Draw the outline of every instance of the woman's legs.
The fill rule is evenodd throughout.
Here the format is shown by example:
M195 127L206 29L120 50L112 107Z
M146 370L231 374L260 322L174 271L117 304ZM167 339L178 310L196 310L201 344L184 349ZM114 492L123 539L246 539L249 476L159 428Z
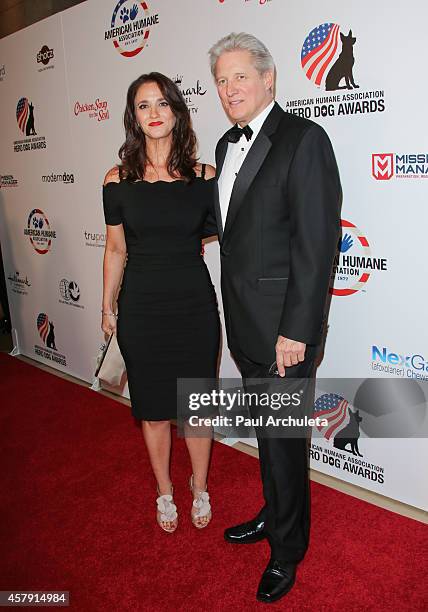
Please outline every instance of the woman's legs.
M150 421L142 420L142 431L149 455L150 461L158 487L159 495L172 494L172 488L170 474L171 431L170 421ZM173 521L162 521L162 526L168 531L176 529L177 524L177 518Z
M212 427L197 427L197 436L195 436L195 428L187 428L185 424L186 433L185 438L192 465L193 479L193 488L192 492L195 500L197 497L197 493L205 491L207 486L207 478L210 459L213 432ZM211 515L201 517L197 519L198 526L203 527L209 522ZM192 506L192 516L198 512L198 509Z
M142 432L148 450L151 466L158 485L160 495L172 494L170 472L171 432L170 421L148 421L142 420ZM207 479L210 457L213 431L211 427L198 427L197 438L193 427L186 431L186 443L190 457L193 475L193 493L195 499L198 492L205 491L207 484ZM162 522L162 526L169 531L177 527L177 519L170 522ZM211 516L198 518L198 525L203 526L209 522ZM192 507L192 514L196 514L197 508Z

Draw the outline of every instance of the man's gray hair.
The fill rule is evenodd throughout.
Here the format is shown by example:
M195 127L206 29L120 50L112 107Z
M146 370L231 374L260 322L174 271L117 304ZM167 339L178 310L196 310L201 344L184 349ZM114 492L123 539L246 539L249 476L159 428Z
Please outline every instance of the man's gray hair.
M274 61L268 49L259 39L252 35L244 32L236 33L233 32L224 37L212 46L209 52L211 71L215 78L216 64L220 56L225 53L236 50L244 50L250 53L254 62L254 66L261 75L268 71L275 71L275 66Z

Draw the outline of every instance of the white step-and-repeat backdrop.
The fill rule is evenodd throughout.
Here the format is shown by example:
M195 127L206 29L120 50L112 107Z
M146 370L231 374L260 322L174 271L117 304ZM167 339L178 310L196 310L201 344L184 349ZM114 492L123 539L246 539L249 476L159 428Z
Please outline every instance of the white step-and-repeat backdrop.
M427 226L428 149L425 122L428 87L423 71L428 9L424 0L408 0L405 10L396 11L389 0L363 0L359 2L294 0L90 0L0 40L0 180L0 236L17 351L82 379L92 381L95 357L104 339L100 327L103 251L105 236L100 189L106 170L115 164L124 135L122 121L127 87L140 74L155 70L174 78L185 95L199 140L201 160L213 163L215 143L229 125L221 109L209 70L207 50L219 38L232 31L248 31L266 42L278 65L277 100L287 110L319 122L327 129L335 148L343 185L343 238L335 271L328 340L319 376L332 377L427 379L427 359L425 246ZM426 440L415 436L404 439L374 439L367 436L361 422L358 455L350 448L335 450L332 436L313 441L311 467L418 507L428 508L426 469L428 458ZM206 246L206 258L219 294L218 243ZM221 375L232 377L238 372L224 347Z

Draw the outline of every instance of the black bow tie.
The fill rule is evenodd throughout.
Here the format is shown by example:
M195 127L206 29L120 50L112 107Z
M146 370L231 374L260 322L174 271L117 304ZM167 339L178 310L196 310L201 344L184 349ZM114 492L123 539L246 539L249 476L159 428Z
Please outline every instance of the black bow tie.
M251 140L253 132L249 125L247 125L243 128L240 128L236 123L227 133L227 137L229 142L236 143L239 141L242 135L245 135L247 141Z

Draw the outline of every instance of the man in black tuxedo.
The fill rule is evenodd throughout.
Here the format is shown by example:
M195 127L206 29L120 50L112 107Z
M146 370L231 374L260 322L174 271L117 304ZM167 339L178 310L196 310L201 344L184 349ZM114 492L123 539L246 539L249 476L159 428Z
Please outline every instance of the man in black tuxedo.
M314 375L314 366L323 333L325 306L333 260L339 239L341 190L337 166L329 138L319 125L283 111L273 98L275 66L272 57L264 44L252 35L233 33L222 39L210 49L211 68L223 108L235 126L222 137L216 146L217 186L215 203L221 256L222 290L228 345L244 379L265 377L271 365L276 361L279 375L291 378L308 378ZM257 432L265 505L253 520L225 530L225 540L236 543L251 543L267 538L271 547L271 558L259 584L257 599L267 602L275 601L287 593L294 584L297 564L302 560L308 545L310 519L307 452L307 441L303 438L267 438Z

